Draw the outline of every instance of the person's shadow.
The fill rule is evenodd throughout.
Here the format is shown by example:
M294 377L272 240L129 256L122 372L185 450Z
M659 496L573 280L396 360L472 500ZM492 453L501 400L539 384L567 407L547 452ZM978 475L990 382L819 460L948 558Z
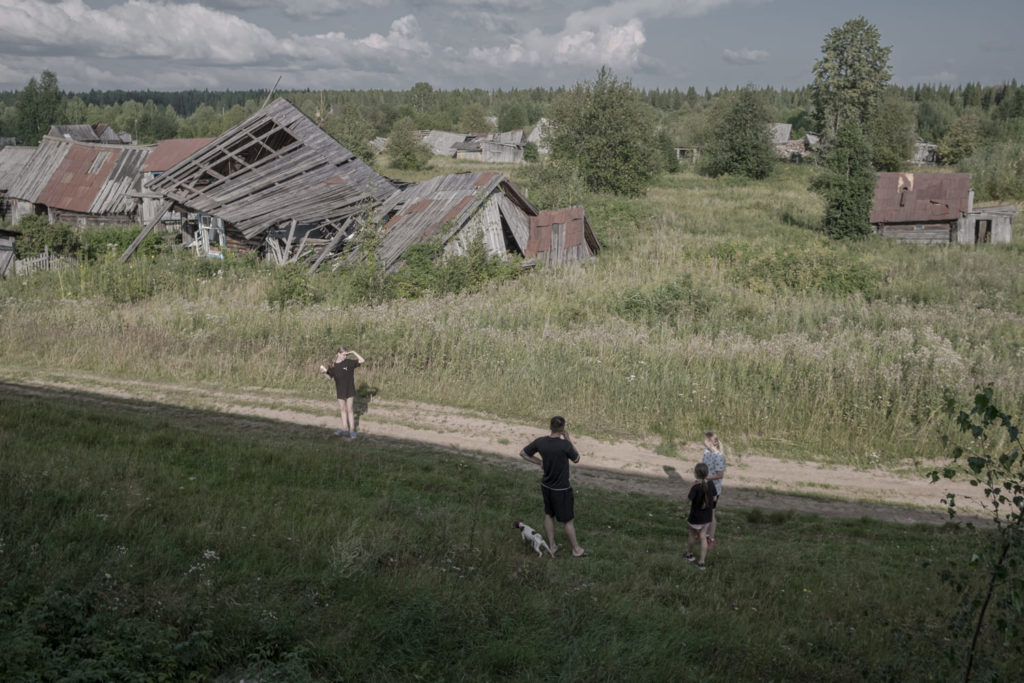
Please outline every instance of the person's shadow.
M379 388L375 387L371 387L364 382L357 387L356 394L353 404L353 412L356 425L355 426L357 431L360 429L359 424L361 415L368 412L370 403L375 395L379 392Z
M668 478L671 482L681 484L683 483L683 479L675 468L667 465L666 464L663 468Z

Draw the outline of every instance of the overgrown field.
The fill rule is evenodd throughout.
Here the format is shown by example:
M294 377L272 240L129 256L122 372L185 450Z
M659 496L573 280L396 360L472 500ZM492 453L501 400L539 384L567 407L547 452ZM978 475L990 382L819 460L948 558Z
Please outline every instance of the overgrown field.
M539 558L522 545L511 521L541 522L538 473L524 464L519 472L380 437L353 442L329 439L323 430L93 397L31 398L0 384L0 677L6 680L561 680L954 680L960 668L948 654L964 650L963 632L951 630L958 598L939 575L981 546L983 533L956 527L923 527L722 509L718 543L702 573L682 558L684 526L679 502L585 488L577 490L577 523L588 558ZM990 628L982 639L976 680L1013 680L1024 664L1018 657L995 657Z
M758 183L684 173L663 176L643 200L584 196L586 210L604 248L599 260L581 267L540 270L512 278L507 270L479 277L481 265L468 262L428 274L426 291L416 282L402 282L388 290L367 268L345 268L308 277L298 270L266 267L244 259L199 261L186 254L139 257L125 267L103 258L82 268L0 283L0 362L9 373L54 367L176 383L297 389L330 400L315 370L339 342L357 350L369 360L359 377L383 396L459 406L542 425L554 413L565 414L575 428L595 435L625 438L661 437L670 452L673 443L715 428L732 448L778 456L871 465L911 458L933 458L941 451L936 431L945 391L968 401L976 385L992 382L1015 415L1024 408L1024 239L1009 245L916 247L875 239L853 244L828 242L812 231L823 209L807 188L811 168L784 165L772 179ZM413 299L396 298L397 293L422 292Z

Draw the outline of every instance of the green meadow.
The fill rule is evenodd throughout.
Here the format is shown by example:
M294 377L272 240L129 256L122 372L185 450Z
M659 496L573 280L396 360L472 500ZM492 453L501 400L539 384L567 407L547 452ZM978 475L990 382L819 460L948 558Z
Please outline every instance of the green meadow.
M990 535L967 526L912 526L724 508L716 547L703 574L685 561L684 489L675 500L586 488L577 490L577 524L589 558L539 558L521 544L513 520L542 525L537 475L370 433L355 443L329 439L327 430L91 395L83 389L29 391L0 383L0 677L4 680L430 680L952 680L960 677L967 636L958 595L943 574L967 571L967 586L986 578L966 568ZM688 170L659 178L643 200L585 194L581 199L604 250L585 265L527 271L480 263L429 271L428 287L409 277L394 284L366 267L345 265L311 275L238 256L219 261L153 248L122 266L116 246L75 268L0 281L0 367L7 382L62 372L253 394L271 388L331 403L316 369L340 343L368 358L358 378L374 396L458 407L540 427L555 413L566 415L574 433L655 444L665 454L715 428L730 452L869 467L918 465L922 474L945 457L946 396L967 408L977 386L992 383L1000 405L1014 416L1024 414L1024 240L1005 245L920 247L875 239L834 244L814 232L823 208L807 188L813 169L786 164L767 182L704 178ZM1024 663L988 628L980 641L977 680L1015 680ZM410 180L483 166L446 161ZM510 166L513 180L529 190L530 175Z
M485 680L675 681L796 680L954 680L966 641L956 622L958 595L940 577L985 543L984 532L957 526L909 526L751 510L722 510L719 540L703 573L684 560L683 488L677 501L578 487L577 524L588 558L540 558L521 543L512 521L542 524L537 471L524 464L521 472L377 435L354 442L331 439L318 429L82 394L25 392L5 383L0 390L0 675L5 681L216 680L304 681ZM977 680L1014 680L1024 661L999 655L992 628L983 633Z
M761 182L705 178L690 171L662 176L643 200L587 194L582 200L603 247L600 258L583 266L538 270L451 293L440 286L407 299L384 295L364 268L344 267L310 277L295 269L277 269L248 259L198 260L186 253L141 255L122 267L114 251L79 268L0 281L0 356L9 371L62 368L117 377L238 388L273 387L323 396L315 371L339 342L357 350L370 361L360 376L378 395L472 409L522 422L542 424L554 413L565 414L578 431L612 438L659 439L665 452L714 428L737 451L861 466L933 459L941 454L942 408L947 391L966 404L977 386L991 382L1014 414L1024 410L1024 240L1007 245L913 247L879 239L834 244L812 231L822 214L821 200L807 190L811 167L784 164L771 179ZM485 167L452 160L412 178ZM528 190L522 169L506 168Z

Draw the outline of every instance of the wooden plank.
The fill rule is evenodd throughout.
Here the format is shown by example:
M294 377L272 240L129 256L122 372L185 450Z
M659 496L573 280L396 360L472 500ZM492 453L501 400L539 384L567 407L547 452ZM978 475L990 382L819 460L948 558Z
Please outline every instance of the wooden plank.
M317 270L328 254L332 253L333 251L342 240L348 229L354 219L350 218L338 228L335 235L322 249L308 271L311 274ZM335 223L329 221L329 224L337 227Z
M120 260L121 263L126 262L136 250L141 243L155 227L160 221L173 203L172 201L166 200L162 204L155 217L139 234L123 254Z

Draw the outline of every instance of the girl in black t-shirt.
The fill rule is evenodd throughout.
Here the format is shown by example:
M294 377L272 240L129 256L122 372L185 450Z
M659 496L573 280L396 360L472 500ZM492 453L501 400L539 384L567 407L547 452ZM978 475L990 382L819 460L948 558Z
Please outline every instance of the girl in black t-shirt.
M708 481L709 467L702 462L697 464L694 471L696 479L688 494L688 498L691 504L690 513L687 520L689 527L689 538L685 556L687 560L692 562L697 560L692 551L695 544L699 538L700 546L700 554L697 566L702 571L705 567L705 561L708 549L708 530L712 522L715 487Z
M357 436L354 415L354 398L356 393L354 378L354 370L366 361L358 352L347 350L342 346L337 351L333 359L328 366L320 365L320 372L334 379L336 387L336 395L341 416L342 427L333 433L337 436L348 436L354 440Z

